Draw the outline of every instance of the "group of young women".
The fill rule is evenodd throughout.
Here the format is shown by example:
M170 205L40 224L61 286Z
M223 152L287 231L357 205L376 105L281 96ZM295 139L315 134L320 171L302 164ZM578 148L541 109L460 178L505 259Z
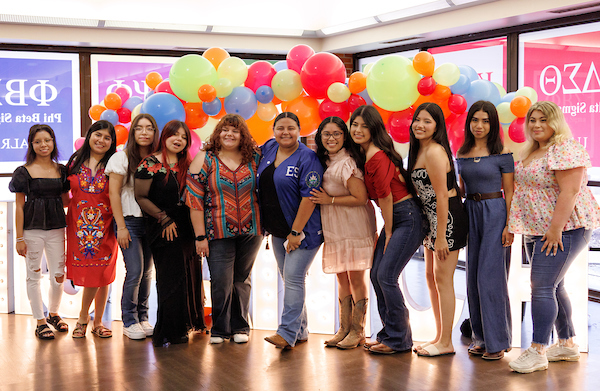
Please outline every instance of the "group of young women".
M27 163L16 170L9 189L17 194L17 251L27 259L28 293L38 326L35 334L42 339L55 338L47 323L62 332L69 328L57 313L64 279L64 229L67 225L66 277L83 288L82 310L72 337L85 337L90 303L95 299L94 335L110 338L112 332L101 324L109 285L114 280L117 243L122 248L127 272L121 301L125 335L136 340L152 335L155 346L187 342L189 329L204 330L201 257L207 258L211 282L212 315L211 344L249 341L250 274L264 234L269 234L284 288L283 310L277 332L264 339L279 348L291 348L308 339L305 277L323 241L323 271L337 275L340 328L325 346L349 349L362 345L374 354L390 354L413 349L409 316L397 279L419 246L424 244L426 276L437 332L434 339L413 348L419 356L437 356L455 353L451 337L455 308L453 277L459 250L468 244L467 289L473 335L469 353L490 360L501 359L511 346L511 324L507 285L510 246L516 233L524 234L532 275L533 344L509 365L514 371L526 373L547 368L547 361L578 360L569 301L562 282L569 265L588 242L591 230L600 226L600 210L585 183L585 169L591 165L585 149L573 139L559 108L551 102L538 102L528 110L526 132L530 140L516 169L511 152L503 147L497 112L492 103L481 101L473 104L467 115L465 140L457 155L459 186L441 107L427 102L416 108L411 126L407 171L376 108L363 105L353 112L348 126L338 117L325 118L316 132L316 153L299 142L300 122L295 114L283 111L274 121L274 138L258 148L241 116L229 114L222 118L205 146L191 162L188 154L190 133L184 122L170 121L160 135L152 116L141 114L133 120L126 149L117 153L114 127L104 120L91 125L84 143L64 167L58 164L54 133L48 125L36 125L30 129ZM364 329L368 300L366 273L369 269L383 326L374 341L365 343ZM44 317L40 288L42 249L52 276L48 319ZM157 272L158 320L154 328L147 322L152 261ZM385 226L377 236L374 209L369 200L376 201ZM547 349L553 325L557 327L559 341ZM63 205L70 207L65 221Z

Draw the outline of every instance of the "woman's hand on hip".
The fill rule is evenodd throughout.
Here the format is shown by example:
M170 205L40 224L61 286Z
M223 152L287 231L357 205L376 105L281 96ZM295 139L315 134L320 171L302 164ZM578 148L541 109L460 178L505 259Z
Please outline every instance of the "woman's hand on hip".
M559 247L563 252L564 250L562 239L562 231L558 231L558 232L553 229L549 229L546 233L541 239L544 243L541 249L541 252L545 252L543 251L546 250L546 257L551 254L556 255Z

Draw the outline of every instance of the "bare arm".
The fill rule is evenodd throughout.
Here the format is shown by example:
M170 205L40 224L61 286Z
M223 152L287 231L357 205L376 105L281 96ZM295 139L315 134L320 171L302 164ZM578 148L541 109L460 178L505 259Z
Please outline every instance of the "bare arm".
M304 228L315 208L315 204L311 201L309 197L302 197L298 210L296 217L292 225L291 229L300 233ZM290 233L287 237L288 243L287 249L286 249L288 253L296 249L300 246L301 241L300 236L294 236Z
M508 224L512 199L514 192L514 173L502 173L502 187L504 191L507 215L506 218L506 224L503 231L502 236L502 242L505 247L507 247L511 245L514 239L514 234L508 232Z
M378 206L380 207L383 219L384 219L384 229L386 237L385 236L384 254L386 249L392 235L393 231L393 196L391 192L386 197L378 199Z
M16 235L17 239L16 248L18 254L22 256L26 256L27 252L27 246L23 239L24 229L24 215L25 193L16 193L15 223Z
M352 176L347 180L347 188L351 195L343 196L337 196L333 197L327 194L323 188L311 190L311 195L310 200L316 204L334 204L344 206L364 206L368 200L366 186L362 180Z
M117 226L117 241L122 248L127 249L131 240L130 235L125 223L122 208L121 196L123 180L124 176L113 172L109 174L109 196L114 218Z
M445 152L441 146L434 145L427 150L426 169L436 195L437 235L434 245L435 253L439 260L444 261L449 254L449 249L446 237L446 232L448 216L449 202L449 192L447 188L447 173L449 166L448 158Z

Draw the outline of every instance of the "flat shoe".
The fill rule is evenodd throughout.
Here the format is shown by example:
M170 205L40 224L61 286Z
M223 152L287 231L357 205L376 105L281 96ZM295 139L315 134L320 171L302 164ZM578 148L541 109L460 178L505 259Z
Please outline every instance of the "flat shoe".
M86 336L86 332L88 323L81 323L77 322L72 334L72 338L77 338L75 339L83 338Z
M419 350L417 353L418 356L429 357L434 357L446 355L454 355L455 351L441 353L437 347L435 345L431 344Z
M92 334L93 334L101 338L108 338L112 337L112 331L102 325L96 327L92 330Z
M55 336L51 329L49 328L47 324L41 324L36 327L35 333L36 337L42 340L50 340L55 339Z
M413 348L413 352L417 353L419 349L422 349L432 344L430 342L426 342L422 344Z
M278 334L274 334L274 335L267 337L263 338L266 339L264 340L276 346L276 348L287 349L292 348L289 344L283 337Z
M487 360L499 360L503 358L504 356L505 351L503 350L501 350L501 351L493 353L491 353L487 352L482 355L482 359Z
M378 341L372 341L370 342L365 342L363 345L364 348L368 350L373 346L380 344L380 342Z
M59 316L58 315L54 316L48 316L48 318L46 318L46 322L51 325L59 332L68 332L69 326L68 328L68 324Z
M480 346L473 346L468 349L468 353L472 355L479 356L486 354L486 350L484 347Z
M369 352L376 354L394 354L400 352L395 350L382 343L379 343L379 344L372 346L369 348Z

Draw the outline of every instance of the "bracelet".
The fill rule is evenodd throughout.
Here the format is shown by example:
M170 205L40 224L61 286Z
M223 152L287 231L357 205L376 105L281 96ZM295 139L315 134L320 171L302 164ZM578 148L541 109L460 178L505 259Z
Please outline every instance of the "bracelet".
M25 242L25 239L22 237L16 239L17 243L21 242Z
M164 221L167 217L168 219L168 215L165 214L165 215L157 221L161 222Z
M335 198L335 196L333 197L332 198L331 204L334 204Z
M119 231L127 229L127 227L121 227L123 228L118 228L117 231Z

